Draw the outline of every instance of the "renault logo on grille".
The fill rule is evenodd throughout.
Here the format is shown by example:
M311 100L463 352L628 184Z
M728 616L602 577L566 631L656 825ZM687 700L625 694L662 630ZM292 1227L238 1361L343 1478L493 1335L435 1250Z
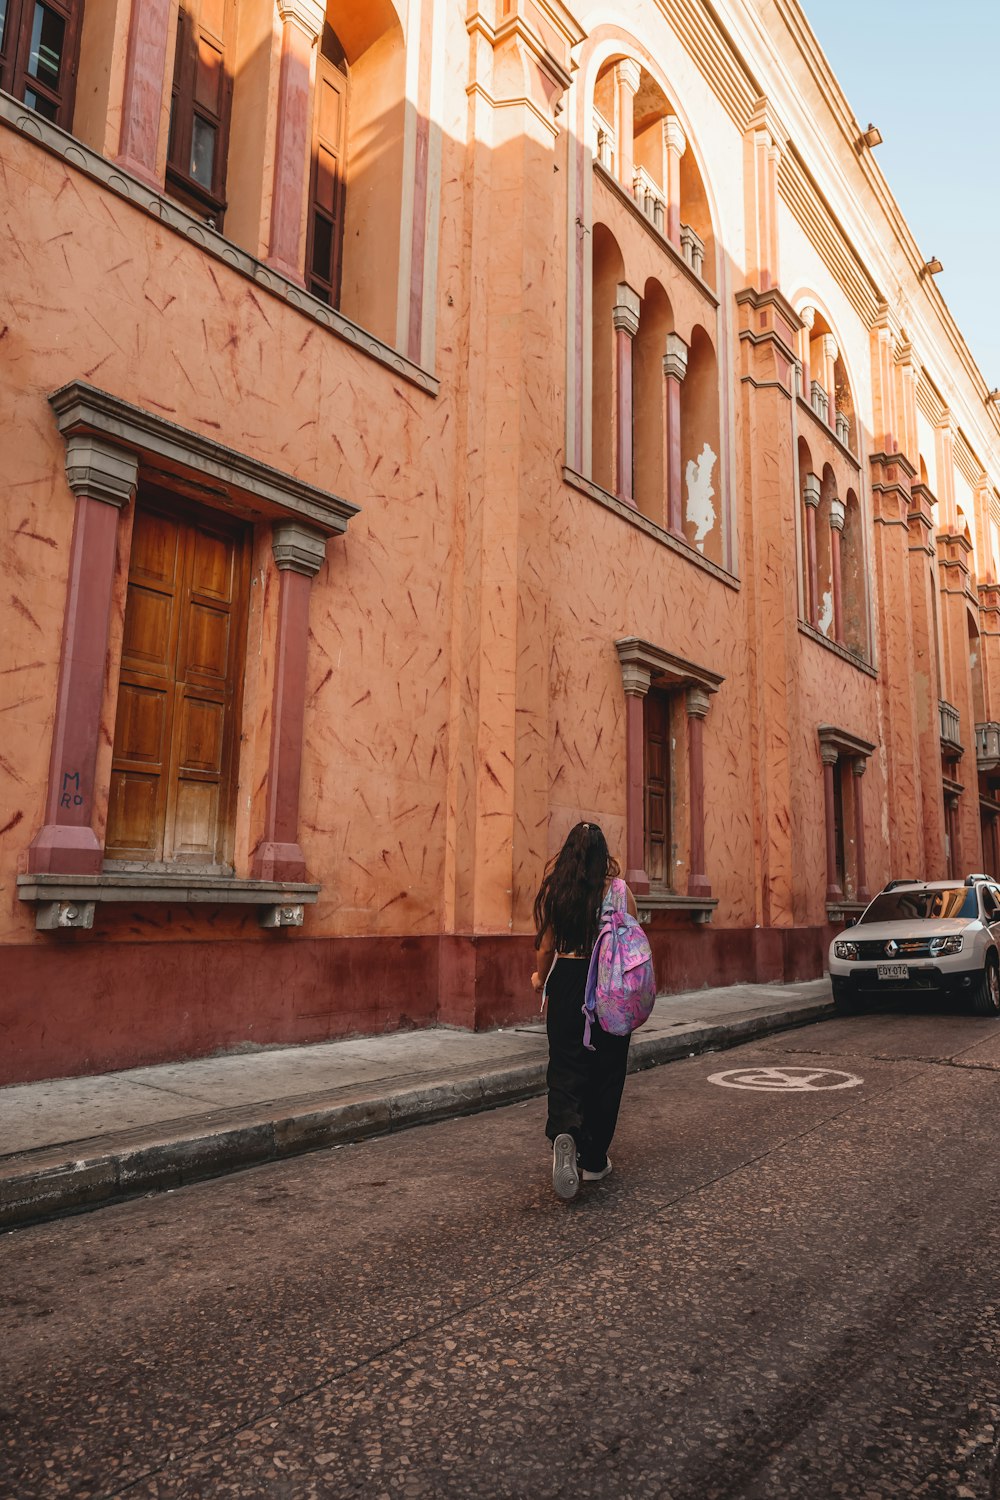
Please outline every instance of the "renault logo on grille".
M884 951L887 957L894 957L900 952L899 944L894 940L890 939L885 945Z

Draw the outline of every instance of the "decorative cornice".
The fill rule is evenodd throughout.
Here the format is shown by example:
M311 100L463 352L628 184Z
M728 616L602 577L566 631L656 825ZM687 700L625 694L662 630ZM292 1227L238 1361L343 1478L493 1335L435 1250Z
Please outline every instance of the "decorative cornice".
M70 487L78 498L90 498L121 508L128 504L135 494L138 475L138 461L135 455L91 433L77 433L69 436L66 443L65 468Z
M262 517L278 511L306 520L327 536L342 533L360 507L347 500L309 484L195 432L168 421L107 392L81 382L72 382L49 396L61 432L67 439L94 434L126 456L141 470L153 459L184 476L206 476L217 482L213 495L217 503L236 502L246 513Z
M622 668L635 665L650 673L653 684L674 687L700 686L707 694L716 693L725 679L723 675L674 655L643 639L632 636L616 640L615 645Z
M666 338L666 346L663 362L663 369L665 376L675 378L680 381L684 380L687 370L689 351L689 347L680 336L675 333L669 333Z
M294 571L309 577L315 576L326 559L326 537L320 532L297 522L282 522L275 525L272 535L272 552L278 569Z
M845 753L852 756L862 756L867 757L873 754L876 745L834 725L824 724L816 727L821 750L828 747L840 753Z

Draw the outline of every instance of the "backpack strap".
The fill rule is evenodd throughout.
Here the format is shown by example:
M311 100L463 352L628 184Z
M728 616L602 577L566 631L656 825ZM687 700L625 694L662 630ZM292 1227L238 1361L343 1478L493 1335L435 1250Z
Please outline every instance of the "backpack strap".
M603 903L602 912L615 912L624 916L627 912L627 887L625 881L619 877L615 877L612 881Z

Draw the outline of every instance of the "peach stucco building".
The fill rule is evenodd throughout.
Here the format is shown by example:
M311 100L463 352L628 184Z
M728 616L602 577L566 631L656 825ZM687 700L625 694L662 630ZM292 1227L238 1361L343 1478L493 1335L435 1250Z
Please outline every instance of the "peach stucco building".
M831 927L888 877L1000 868L1000 416L797 0L329 0L148 0L8 0L0 12L0 847L0 1082L100 1070L252 1043L289 1042L438 1022L480 1027L531 1014L531 903L545 860L579 817L601 820L647 915L663 988L820 974Z

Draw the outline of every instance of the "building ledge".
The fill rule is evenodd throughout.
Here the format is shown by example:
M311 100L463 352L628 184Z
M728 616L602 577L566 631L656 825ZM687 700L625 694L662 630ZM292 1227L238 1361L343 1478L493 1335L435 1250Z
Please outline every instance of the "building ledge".
M852 650L836 641L831 640L806 621L799 619L798 626L800 633L833 653L871 678L878 678L877 669Z
M614 195L640 224L653 241L667 256L678 271L682 273L711 305L717 310L721 300L704 278L689 265L678 248L660 231L651 222L633 196L601 162L595 158L593 164L595 175Z
M869 902L845 898L839 901L827 902L826 907L828 921L834 925L841 923L848 925L850 919L857 918L868 906Z
M562 470L562 477L569 486L612 511L666 547L731 588L739 591L740 580L725 568L705 557L690 545L648 518L634 507L565 465Z
M813 408L801 392L796 395L797 408L807 414L815 428L817 437L827 439L834 450L838 452L860 476L862 468L861 461L842 439L837 436L835 429L831 428Z
M238 879L225 875L178 871L172 873L119 871L90 875L71 875L46 873L18 875L17 883L19 900L36 905L36 928L41 931L92 928L97 903L248 906L258 908L260 925L269 928L303 925L305 904L314 904L321 888L318 884Z
M336 336L432 396L439 394L439 379L305 290L305 288L249 254L214 229L207 221L185 210L172 199L158 192L8 94L0 90L0 123L34 142L189 241L332 332Z
M696 923L709 923L718 904L718 898L690 897L663 891L651 891L644 894L633 893L640 922L647 922L655 914L661 912L677 912L689 915Z

